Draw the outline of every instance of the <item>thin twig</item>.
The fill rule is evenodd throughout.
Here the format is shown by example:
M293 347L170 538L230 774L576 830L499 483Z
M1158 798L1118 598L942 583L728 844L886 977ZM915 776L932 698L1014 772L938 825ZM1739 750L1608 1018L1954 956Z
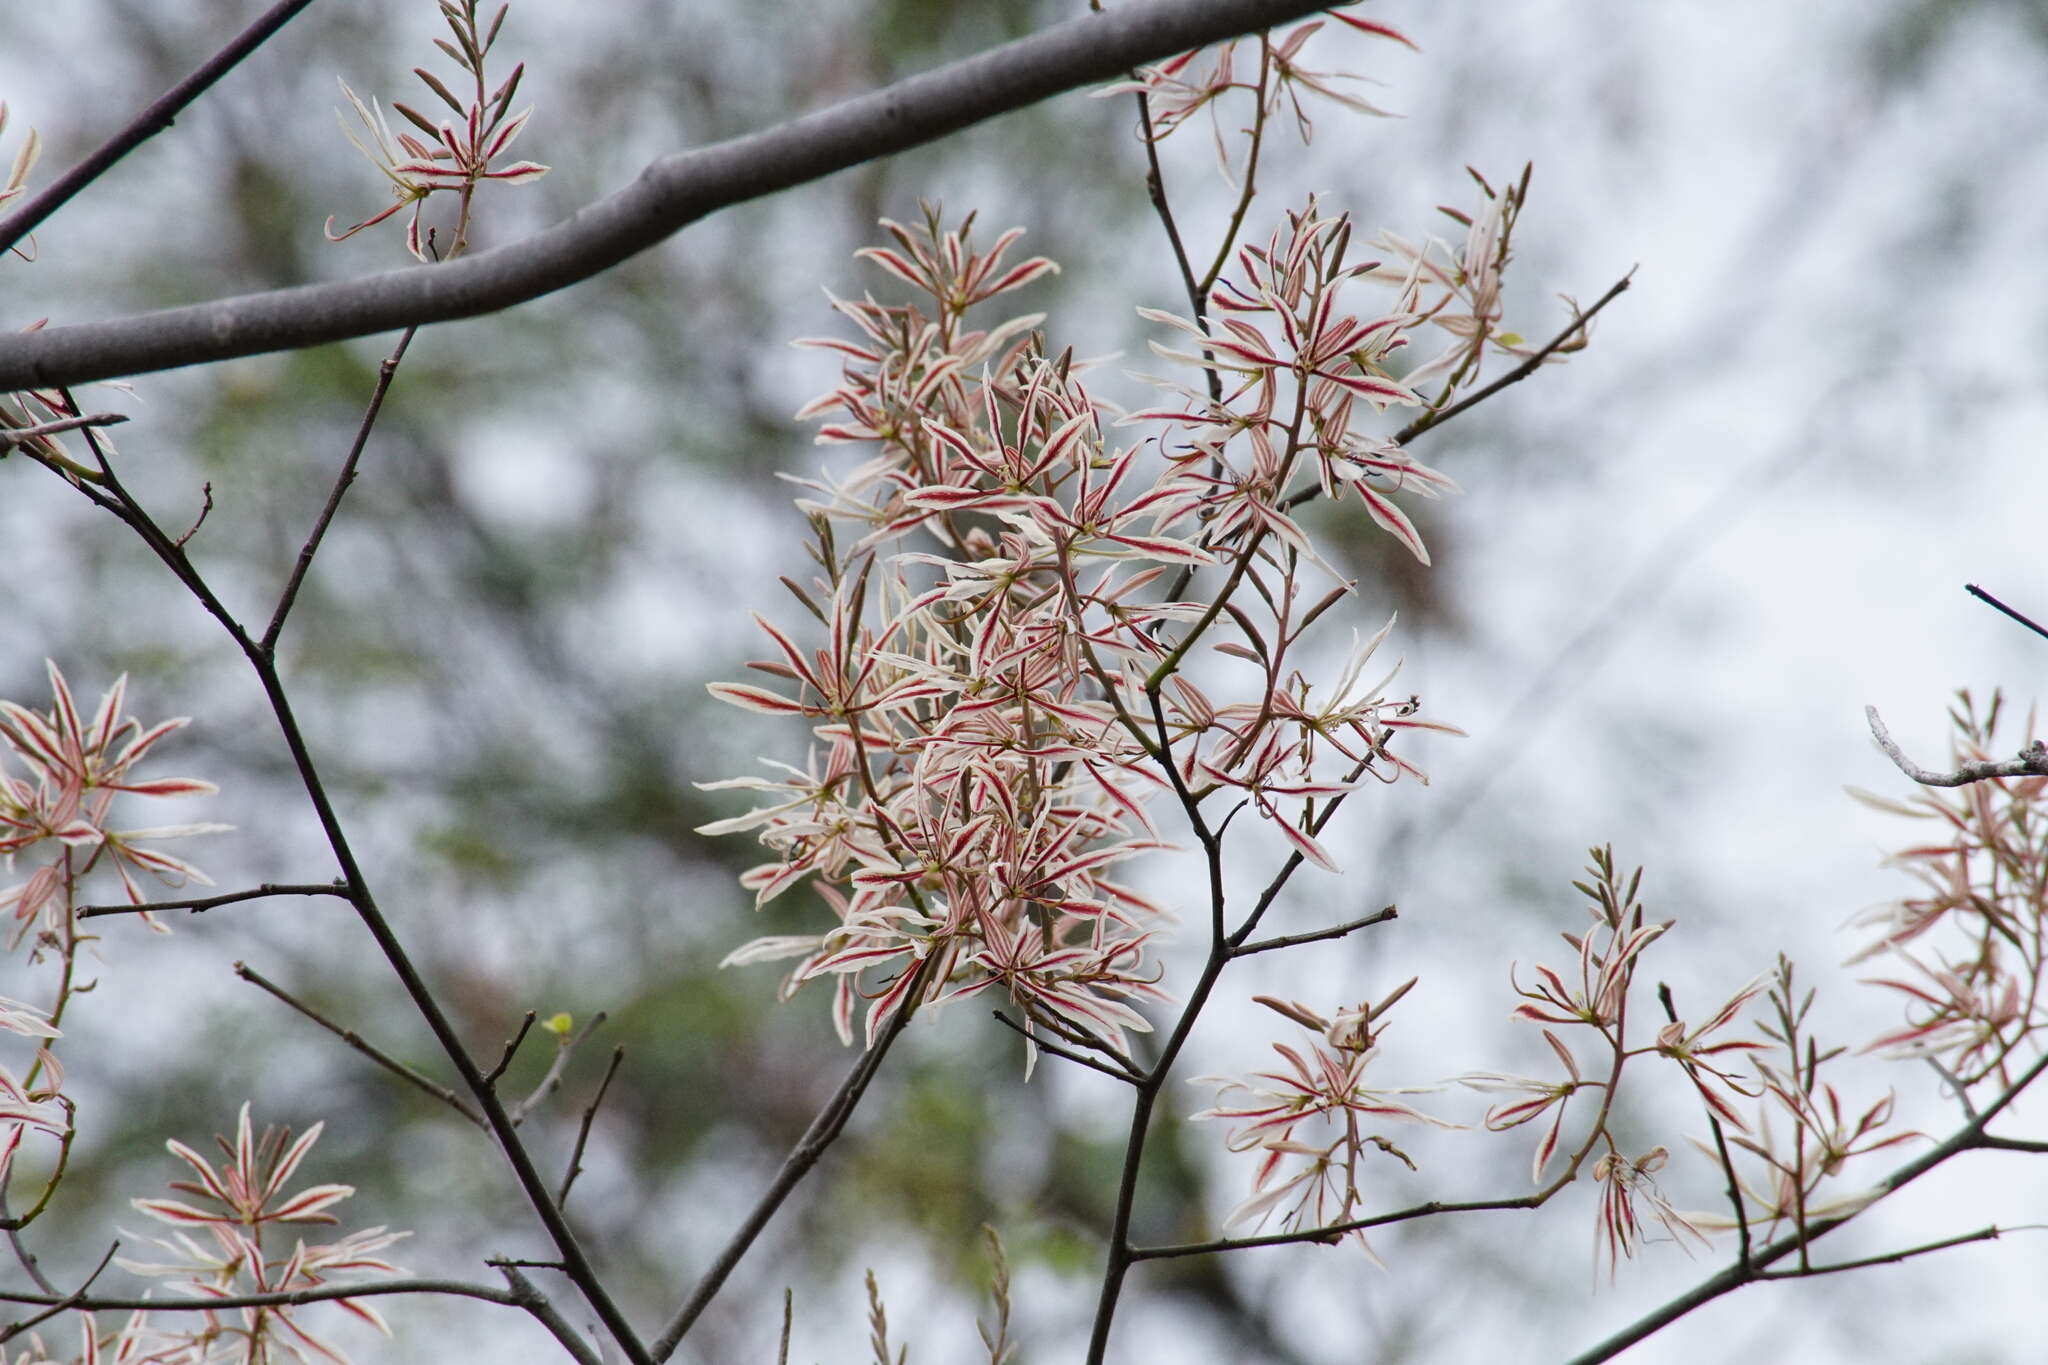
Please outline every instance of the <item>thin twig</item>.
M12 1214L7 1194L11 1182L12 1170L11 1165L9 1170L0 1174L0 1230L4 1230L6 1236L18 1262L38 1287L48 1294L60 1294L55 1285L42 1270L37 1257L30 1251L21 1235L21 1224Z
M1419 435L1473 407L1508 387L1529 377L1554 353L1577 337L1585 336L1587 326L1600 311L1630 288L1634 271L1633 267L1590 307L1578 313L1569 325L1521 363L1495 380L1469 394L1463 399L1445 408L1425 414L1401 429L1393 438L1395 444L1405 445Z
M911 1016L911 1005L924 986L915 982L905 996L906 1002L889 1020L803 1134L760 1199L700 1279L692 1293L648 1349L656 1363L667 1359L709 1304L788 1195L814 1167L840 1133L871 1084L890 1048L906 1027ZM915 969L922 974L939 958L934 954Z
M2035 1154L2048 1154L2048 1141L2039 1141L2007 1138L1986 1134L1977 1145L1983 1149Z
M203 504L193 523L173 544L181 550L198 532L214 508L214 504L211 481L202 484Z
M84 428L109 426L127 422L131 419L125 414L105 412L57 419L26 427L0 427L0 447L23 445L38 438Z
M496 1287L452 1280L406 1279L329 1285L292 1291L184 1299L161 1297L112 1297L86 1296L66 1305L84 1311L202 1312L254 1308L291 1307L339 1299L409 1294L435 1294L473 1298L513 1306L512 1294ZM73 1297L0 1289L0 1302L47 1305L65 1302Z
M2038 740L2019 752L2015 758L2001 761L1982 760L1965 763L1953 771L1944 773L1922 768L1907 757L1890 735L1874 706L1866 706L1866 715L1876 742L1885 753L1904 774L1921 785L1950 788L1990 779L2023 776L2048 776L2048 746Z
M352 1048L384 1068L454 1109L473 1124L488 1131L488 1125L469 1103L451 1089L392 1057L351 1030L335 1022L238 960L233 968L237 976L257 986L341 1039Z
M1140 1073L1126 1072L1094 1058L1031 1034L1022 1026L998 1009L991 1014L1000 1023L1025 1037L1027 1041L1041 1050L1128 1084L1136 1084L1141 1078Z
M90 1288L112 1261L121 1243L115 1240L93 1270L75 1291L49 1306L42 1312L0 1329L0 1342L6 1341L62 1313L76 1309L85 1301Z
M1700 1307L1761 1278L1771 1264L1797 1252L1803 1256L1811 1244L1852 1220L1862 1209L1810 1222L1802 1232L1795 1232L1757 1249L1751 1261L1733 1264L1647 1314L1570 1361L1567 1365L1599 1365ZM2048 1054L2044 1054L1988 1105L1978 1117L1937 1146L1878 1181L1881 1197L1895 1192L1964 1151L2000 1145L1985 1133L1985 1127L2048 1069Z
M1966 584L1966 591L2024 626L2038 635L2048 638L2048 629L2019 612L1975 584Z
M1396 907L1390 905L1373 914L1325 929L1265 939L1230 948L1231 958L1240 958L1260 953L1343 937L1357 930L1393 920L1398 917Z
M515 1127L521 1124L534 1107L559 1089L564 1071L575 1051L598 1028L608 1021L608 1014L599 1010L574 1035L558 1043L557 1052L544 1076L526 1098L510 1107L508 1112Z
M498 1064L484 1076L485 1084L493 1086L505 1074L521 1044L536 1021L536 1011L527 1010L513 1037L508 1041Z
M349 895L347 888L337 883L281 884L265 883L253 889L200 898L128 904L96 905L81 907L76 913L79 918L185 910L196 914L224 905L272 897L299 896L307 897L328 896L346 900Z
M583 1112L566 1173L556 1196L558 1206L565 1206L571 1188L581 1169L581 1161L595 1116L615 1075L623 1062L624 1047L615 1047L609 1063L598 1088Z
M178 113L310 4L312 0L281 0L192 73L160 96L93 152L0 222L0 252L12 247L63 204L114 166L128 153L155 134L171 127Z
M356 435L316 522L303 545L260 643L266 654L273 651L317 550L347 490L355 480L357 467L396 371L417 331L414 327L406 329L391 353L380 365L377 379Z
M1919 1256L1963 1245L2000 1238L2003 1230L1994 1225L1979 1230L1915 1247L1834 1264L1802 1267L1796 1270L1762 1272L1756 1278L1761 1281L1802 1279L1883 1265L1900 1263Z

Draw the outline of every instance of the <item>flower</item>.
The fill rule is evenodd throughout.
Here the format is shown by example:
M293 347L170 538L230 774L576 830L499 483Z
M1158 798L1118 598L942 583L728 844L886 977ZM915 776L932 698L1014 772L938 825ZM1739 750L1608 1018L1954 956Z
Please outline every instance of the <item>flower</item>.
M177 1258L165 1263L117 1262L136 1274L169 1277L174 1286L198 1297L215 1298L316 1288L344 1272L398 1273L378 1252L409 1234L376 1227L347 1234L335 1242L310 1246L298 1239L286 1255L264 1245L266 1232L280 1225L332 1225L338 1221L330 1209L354 1192L351 1186L323 1183L287 1195L284 1189L324 1129L319 1123L295 1140L289 1129L268 1128L257 1138L247 1102L240 1108L235 1139L217 1138L225 1163L218 1167L181 1142L169 1141L166 1148L190 1167L195 1179L173 1182L169 1188L192 1199L137 1199L130 1202L139 1212L179 1228L204 1229L214 1243L209 1248L182 1231L154 1241ZM238 1310L239 1327L213 1312L198 1314L199 1326L136 1327L129 1333L176 1360L234 1360L243 1365L267 1365L277 1360L346 1362L340 1351L299 1324L297 1307L257 1307ZM330 1302L389 1335L384 1317L367 1303L343 1297Z
M147 900L133 873L144 870L173 886L194 882L212 884L197 868L144 842L218 832L229 827L217 824L193 824L121 831L106 827L111 805L117 794L168 797L212 794L216 787L194 778L139 779L130 772L164 738L189 722L182 717L145 728L135 718L121 716L127 680L125 674L109 688L89 722L84 719L62 672L51 662L46 664L54 700L47 715L10 701L0 701L0 752L11 753L28 770L25 778L0 770L0 852L10 859L27 853L43 859L28 880L0 892L0 910L11 911L17 921L14 942L18 944L39 922L46 938L59 939L69 923L72 886L105 856L111 860L132 905Z
M1305 1046L1271 1045L1287 1064L1285 1070L1256 1073L1245 1079L1209 1076L1195 1081L1218 1086L1218 1099L1242 1093L1244 1100L1214 1107L1191 1116L1194 1120L1225 1119L1240 1123L1225 1142L1231 1151L1260 1151L1251 1194L1226 1217L1226 1228L1257 1223L1285 1205L1284 1225L1291 1230L1327 1227L1352 1219L1361 1201L1358 1165L1367 1146L1414 1166L1406 1154L1384 1137L1364 1131L1361 1122L1375 1116L1420 1122L1444 1129L1461 1126L1424 1113L1392 1096L1425 1093L1434 1087L1377 1088L1366 1085L1365 1073L1380 1051L1374 1026L1415 983L1411 979L1378 1003L1340 1011L1333 1022L1300 1004L1257 996L1259 1003L1316 1032ZM1360 1228L1346 1232L1371 1255ZM1329 1141L1317 1141L1302 1130L1329 1135ZM1293 1171L1279 1179L1294 1157Z
M1596 1260L1605 1259L1612 1281L1622 1257L1632 1258L1646 1235L1640 1206L1663 1227L1671 1239L1684 1248L1687 1237L1707 1248L1710 1244L1700 1229L1687 1216L1678 1212L1660 1192L1653 1177L1668 1162L1668 1150L1660 1146L1638 1158L1628 1159L1615 1150L1608 1151L1595 1164L1592 1177L1602 1185L1596 1225Z
M461 254L466 247L473 192L481 182L524 184L543 176L550 168L532 161L497 164L531 116L531 107L511 114L511 101L523 75L523 62L490 96L485 94L484 62L504 17L503 6L485 32L479 25L476 0L449 0L440 7L455 41L438 44L473 81L475 94L465 106L445 84L423 69L415 69L423 84L458 117L437 122L401 103L392 107L425 137L403 132L394 135L375 101L367 105L343 81L340 86L364 130L360 137L340 113L344 134L391 183L397 201L392 206L337 234L329 217L325 230L330 241L343 241L411 206L406 245L415 259L428 262L430 243L422 243L419 212L427 199L439 191L456 191L462 201L452 244L441 260Z

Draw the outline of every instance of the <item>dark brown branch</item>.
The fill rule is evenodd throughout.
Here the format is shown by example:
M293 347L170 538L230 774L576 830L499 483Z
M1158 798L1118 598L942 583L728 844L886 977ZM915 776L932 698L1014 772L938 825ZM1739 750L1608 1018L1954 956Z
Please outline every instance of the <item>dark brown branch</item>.
M184 553L122 485L89 427L83 433L100 467L100 485L79 484L79 492L131 528L226 632L254 669L301 782L339 868L347 897L412 1004L463 1081L527 1201L562 1256L564 1270L632 1365L653 1365L644 1344L596 1272L505 1109L381 909L360 866L297 721L272 652L266 650L245 629ZM60 390L67 406L76 409L67 392Z
M1758 1248L1751 1259L1734 1263L1573 1359L1568 1365L1599 1365L1698 1308L1759 1279L1771 1264L1795 1253L1802 1253L1814 1242L1852 1220L1855 1212L1809 1222L1805 1228ZM2000 1140L1987 1136L1985 1127L2048 1069L2048 1053L2038 1059L1971 1122L1937 1146L1883 1178L1878 1184L1884 1195L1890 1195L1964 1151L1998 1145Z
M2017 1139L1985 1135L1978 1145L1981 1149L1990 1150L2009 1151L2027 1154L2048 1154L2048 1141L2040 1141Z
M253 889L201 898L127 904L94 905L82 907L76 912L80 919L106 916L183 910L198 914L220 906L258 899L288 896L349 898L346 887L336 883L314 884L277 884L265 883Z
M1922 768L1910 760L1892 738L1874 706L1866 706L1866 715L1876 742L1897 767L1910 778L1921 785L1949 788L1996 778L2023 776L2048 776L2048 746L2037 740L2012 759L1997 761L1984 760L1969 762L1950 772L1939 772Z
M583 1112L566 1173L556 1195L557 1205L565 1206L571 1187L582 1169L581 1161L595 1116L615 1075L623 1062L624 1050L621 1046L615 1048L604 1075L592 1099Z
M13 246L77 193L99 178L142 142L172 126L175 116L305 8L313 0L281 0L217 53L158 98L93 152L0 222L0 253Z
M1834 1264L1804 1267L1795 1270L1763 1272L1756 1277L1762 1281L1802 1279L1883 1265L1900 1263L1913 1258L1962 1245L1999 1239L2002 1230L1996 1225L1915 1247Z
M417 328L406 328L390 355L380 364L378 376L357 433L317 520L301 549L260 644L265 652L273 651L317 550L347 490L355 480L357 467L398 367L417 332Z
M1384 1214L1330 1225L1241 1238L1221 1238L1204 1242L1131 1248L1131 1260L1168 1259L1277 1246L1310 1243L1336 1245L1347 1233L1445 1214L1536 1209L1549 1200L1559 1187L1554 1181L1553 1186L1533 1194L1488 1201L1453 1202L1433 1201Z
M1454 417L1535 373L1549 357L1574 339L1586 337L1586 327L1595 316L1630 287L1634 269L1629 272L1608 289L1591 307L1577 314L1569 325L1542 347L1506 373L1446 408L1425 414L1403 428L1394 438L1396 444L1404 445L1422 433Z
M788 189L926 143L1072 89L1116 78L1136 65L1299 18L1317 10L1327 0L1149 0L1074 20L764 131L657 160L630 185L525 241L437 266L249 295L139 316L0 337L0 391L77 383L325 343L406 327L495 312L595 276L720 209Z
M892 1016L796 1144L768 1188L693 1289L691 1295L651 1345L648 1353L655 1362L665 1361L706 1308L791 1191L808 1175L843 1129L878 1072L885 1057L912 1017L912 1002L918 998L923 984L918 983L906 994L906 1004ZM933 955L916 969L927 973L939 958Z
M528 1010L524 1015L519 1027L512 1038L508 1041L497 1065L483 1077L485 1084L493 1086L507 1071L519 1048L536 1020L536 1011Z
M454 1109L473 1124L488 1131L488 1126L481 1115L452 1089L435 1081L376 1047L351 1030L333 1021L241 962L236 962L233 969L238 976L264 990L296 1011L340 1038L349 1046L388 1071Z
M1965 584L1966 591L2036 634L2048 639L2048 629L2016 610L1975 584Z
M1030 1034L1024 1027L998 1010L991 1014L1000 1023L1026 1038L1027 1042L1046 1052L1128 1084L1136 1084L1140 1077L1081 1053Z
M1229 952L1233 959L1260 953L1343 937L1357 930L1393 920L1398 917L1396 907L1391 905L1373 914L1324 929L1270 938L1234 947Z

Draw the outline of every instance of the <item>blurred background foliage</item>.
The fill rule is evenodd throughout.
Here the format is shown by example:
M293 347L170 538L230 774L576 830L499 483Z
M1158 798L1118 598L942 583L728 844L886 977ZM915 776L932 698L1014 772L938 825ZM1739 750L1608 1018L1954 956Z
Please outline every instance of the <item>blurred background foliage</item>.
M1880 700L1923 758L1939 755L1939 697L1956 682L2025 681L2025 646L1954 599L1963 576L2040 587L2039 537L1999 509L2040 503L2045 12L2029 0L1788 6L1385 3L1372 12L1415 36L1424 56L1338 37L1322 50L1379 78L1398 122L1322 113L1313 147L1274 146L1256 224L1307 190L1412 238L1469 196L1462 163L1501 177L1536 161L1508 319L1538 337L1641 260L1645 266L1586 353L1431 437L1424 456L1473 490L1420 516L1440 568L1423 572L1370 527L1327 516L1315 528L1360 582L1360 629L1400 611L1410 687L1475 736L1428 751L1437 786L1360 801L1339 880L1299 885L1288 929L1401 903L1396 931L1245 974L1245 986L1335 1004L1425 973L1390 1061L1418 1081L1513 1061L1503 969L1578 925L1566 883L1592 840L1651 863L1652 907L1685 920L1680 991L1723 995L1788 945L1838 961L1832 927L1889 888L1870 869L1892 831L1834 809L1840 783L1884 784L1856 732L1861 701ZM611 1046L626 1049L571 1208L642 1319L669 1312L844 1070L818 993L778 1008L769 969L715 969L740 941L816 922L796 895L756 914L734 879L756 850L691 832L739 808L692 785L800 756L791 733L712 702L703 689L759 652L748 607L788 619L774 576L804 573L784 472L820 468L791 411L834 380L829 360L783 343L835 329L821 293L885 288L850 252L925 198L1027 236L1065 272L1025 301L1130 399L1120 367L1156 370L1131 307L1179 305L1127 103L1072 96L774 199L726 211L604 277L501 316L432 328L416 342L283 644L299 710L374 885L480 1055L491 1055L527 1009L609 1017L530 1125L559 1163ZM258 1120L329 1123L312 1170L357 1185L351 1217L417 1229L400 1259L418 1273L470 1273L477 1253L545 1254L479 1136L231 976L237 959L437 1075L431 1044L340 904L282 901L178 920L164 943L114 920L71 1052L86 1133L45 1258L82 1267L170 1172L162 1137L198 1142L253 1097ZM965 1010L916 1028L837 1152L777 1220L685 1349L695 1361L771 1360L782 1287L796 1285L800 1358L855 1359L860 1269L875 1266L913 1358L966 1359L988 1221L1008 1240L1031 1361L1077 1353L1122 1144L1121 1098L1052 1061L1026 1086L1015 1037ZM404 264L398 230L327 244L321 222L365 217L387 191L332 123L340 76L366 97L411 99L437 21L432 3L320 4L39 234L35 264L6 263L3 325L82 320ZM485 196L480 246L515 239L626 182L650 157L758 128L1072 15L1071 0L541 4L527 0L500 42L537 111L519 150L555 168L533 188ZM1539 1358L1586 1344L1699 1272L1667 1249L1589 1298L1590 1194L1536 1219L1430 1224L1376 1238L1393 1271L1314 1249L1146 1268L1118 1334L1123 1357L1302 1362ZM0 614L0 694L38 704L46 654L89 694L126 669L141 717L197 716L160 765L220 783L203 814L238 827L190 853L225 887L332 875L260 696L228 647L138 547L19 460L0 465L0 530L12 569ZM119 438L124 473L168 525L215 501L194 553L245 616L265 615L348 444L389 338L142 378ZM248 0L84 0L0 19L0 95L47 140L41 183L201 59L256 11ZM1937 1295L1991 1295L2042 1255L2020 1245L1866 1285L1818 1286L1700 1316L1642 1359L1849 1358L2023 1360L2028 1351L1995 1310L1912 1324ZM1247 1181L1186 1087L1152 1151L1140 1241L1208 1236ZM547 1345L504 1318L443 1305L394 1308L399 1338L363 1359L531 1358ZM1387 1194L1519 1192L1527 1144L1465 1133ZM1170 191L1205 241L1224 190L1200 129L1167 156ZM1225 1007L1187 1074L1257 1065L1267 1030ZM515 1093L550 1061L543 1039L512 1070Z

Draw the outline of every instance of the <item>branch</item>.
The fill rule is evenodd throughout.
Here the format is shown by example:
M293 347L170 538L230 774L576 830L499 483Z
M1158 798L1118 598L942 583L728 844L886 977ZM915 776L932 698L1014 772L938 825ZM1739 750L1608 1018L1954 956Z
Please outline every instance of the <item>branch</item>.
M1800 1279L1883 1265L1900 1263L1919 1256L1963 1245L2001 1238L2002 1230L1994 1225L1973 1232L1962 1234L1919 1246L1830 1265L1804 1267L1794 1270L1765 1272L1758 1275L1759 1280Z
M559 1041L556 1054L542 1078L524 1100L507 1107L512 1123L515 1127L521 1124L535 1106L558 1090L565 1070L576 1048L609 1019L604 1011L598 1011L573 1036Z
M287 617L309 570L314 556L347 490L354 482L358 465L398 367L416 334L417 328L407 328L391 353L380 365L377 379L358 430L325 503L299 554L260 643L265 652L274 651Z
M1994 608L2038 635L2048 638L2048 629L2016 610L1975 584L1965 584L1966 592Z
M130 420L126 414L105 412L57 419L26 427L0 428L0 448L24 444L41 437L89 427L103 427L123 423Z
M129 152L155 134L172 126L176 115L306 7L313 0L281 0L220 51L151 104L101 146L0 222L0 253L13 246L73 196L113 167Z
M1074 20L764 131L653 161L633 183L525 241L435 266L255 294L105 322L58 327L0 338L0 391L76 383L326 343L411 326L496 312L598 275L720 209L788 189L940 138L1071 89L1120 77L1131 67L1299 18L1320 9L1328 0L1150 0Z
M382 1067L454 1109L474 1125L489 1131L489 1127L479 1113L451 1089L392 1057L350 1030L336 1023L241 962L236 962L233 969L239 977L257 986L340 1038L349 1046Z
M94 1269L75 1291L50 1304L43 1312L35 1314L25 1320L10 1324L0 1331L0 1342L4 1342L62 1313L78 1308L86 1298L90 1288L112 1261L120 1246L118 1239L111 1244ZM41 1351L33 1351L30 1355L40 1355Z
M997 1021L1024 1037L1028 1043L1053 1055L1096 1071L1128 1084L1138 1084L1142 1079L1141 1075L1119 1069L1096 1059L1030 1034L1026 1029L998 1009L991 1013Z
M1802 1232L1797 1231L1757 1249L1752 1259L1735 1262L1572 1360L1568 1365L1599 1365L1698 1308L1763 1277L1771 1264L1805 1248L1852 1220L1859 1210L1809 1223ZM1878 1181L1881 1200L1963 1152L2001 1144L1985 1133L1987 1125L2048 1069L2048 1053L2038 1059L1971 1122L1937 1146Z
M566 1173L556 1195L557 1206L565 1206L574 1182L583 1169L581 1163L595 1116L616 1073L623 1062L624 1047L615 1047L605 1073L593 1097L584 1110Z
M1999 761L1982 760L1965 763L1952 772L1943 773L1922 768L1910 760L1891 737L1874 706L1866 706L1866 715L1877 743L1900 770L1917 783L1928 786L1950 788L1995 778L2026 776L2048 776L2048 746L2037 740L2012 759Z
M94 905L82 907L76 912L80 919L115 915L184 910L199 914L214 907L257 899L287 896L326 896L348 899L349 893L346 887L335 883L313 884L281 884L265 883L253 889L201 898L125 904Z
M770 1185L698 1283L687 1300L647 1350L653 1362L667 1361L787 1196L815 1166L844 1127L879 1070L883 1060L912 1017L912 1005L924 983L916 983L906 997L905 1006L897 1010L793 1148ZM926 973L939 958L928 957L916 970Z
M1265 939L1232 947L1228 953L1233 959L1260 953L1343 937L1357 930L1397 919L1397 908L1391 905L1373 914L1323 929Z
M1450 406L1424 415L1402 429L1394 438L1394 444L1404 445L1423 432L1475 406L1508 387L1529 377L1555 352L1575 337L1586 336L1585 328L1595 316L1630 287L1634 270L1633 266L1589 308L1576 314L1572 322L1549 342L1514 368Z
M317 1302L399 1294L436 1294L474 1298L510 1306L517 1303L512 1291L454 1280L408 1279L349 1284L336 1284L294 1291L219 1297L194 1297L190 1299L59 1296L0 1289L0 1302L42 1305L66 1304L81 1311L203 1312L251 1308L293 1307Z

